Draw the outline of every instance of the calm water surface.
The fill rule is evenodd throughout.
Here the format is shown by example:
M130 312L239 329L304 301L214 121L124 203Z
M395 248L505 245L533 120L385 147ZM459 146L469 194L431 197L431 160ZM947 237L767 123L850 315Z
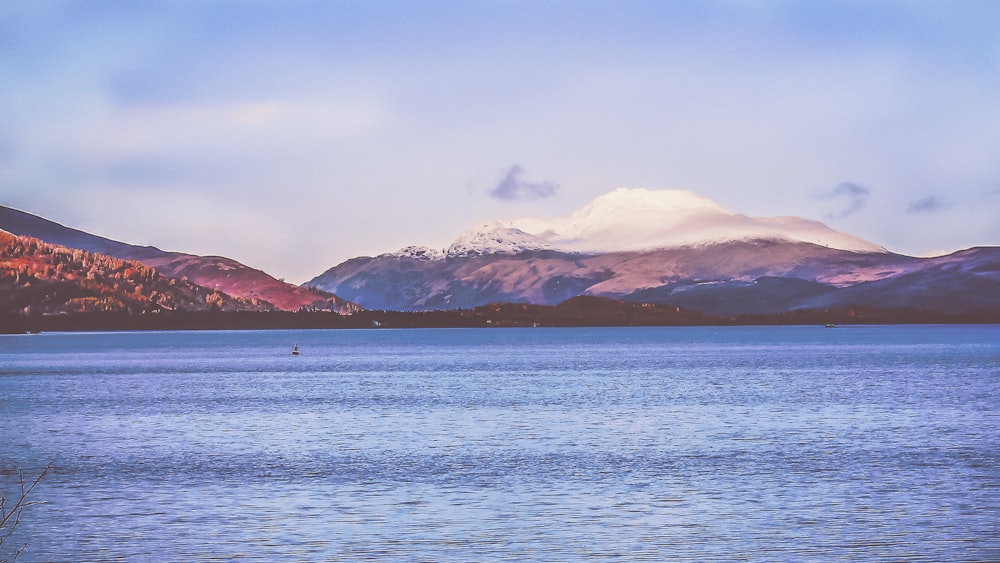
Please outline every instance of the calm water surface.
M1000 561L1000 326L925 326L917 327L820 327L184 332L0 336L0 492L16 492L16 466L34 470L54 459L55 470L40 483L12 542L30 544L18 561L341 560L539 560L774 561L859 560Z

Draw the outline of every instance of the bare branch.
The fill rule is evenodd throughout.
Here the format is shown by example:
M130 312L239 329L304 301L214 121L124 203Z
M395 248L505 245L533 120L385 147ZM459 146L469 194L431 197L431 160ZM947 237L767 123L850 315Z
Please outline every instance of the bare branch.
M23 509L28 506L42 503L33 501L29 502L26 498L44 477L54 467L54 461L50 461L34 479L26 487L23 470L19 469L18 474L20 493L12 506L7 507L8 498L0 496L0 563L11 563L17 559L28 545L24 544L17 549L9 560L3 558L2 548L4 543L9 539L20 522Z

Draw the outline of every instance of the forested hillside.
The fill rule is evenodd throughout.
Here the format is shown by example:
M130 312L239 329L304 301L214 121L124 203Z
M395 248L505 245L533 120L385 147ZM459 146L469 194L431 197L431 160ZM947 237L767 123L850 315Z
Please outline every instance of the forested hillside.
M119 259L100 254L49 244L33 237L19 236L0 230L0 311L5 313L36 314L62 314L88 312L123 312L139 314L173 311L265 311L274 309L270 303L256 299L235 298L221 292L196 285L183 278L168 278L137 261Z

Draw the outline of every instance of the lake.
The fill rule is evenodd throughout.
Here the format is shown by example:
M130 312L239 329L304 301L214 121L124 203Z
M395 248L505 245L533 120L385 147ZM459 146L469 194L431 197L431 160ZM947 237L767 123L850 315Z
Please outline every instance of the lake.
M750 327L221 331L0 335L0 490L8 497L17 492L17 466L29 477L52 459L55 467L35 489L21 522L0 558L11 557L9 546L29 544L18 561L534 560L767 561L1000 561L1000 326Z

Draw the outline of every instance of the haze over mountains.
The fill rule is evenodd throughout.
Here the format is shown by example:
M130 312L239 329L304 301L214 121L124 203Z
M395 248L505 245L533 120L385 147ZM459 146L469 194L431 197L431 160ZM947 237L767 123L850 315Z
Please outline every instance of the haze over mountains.
M459 236L446 250L414 246L375 257L358 257L336 265L301 286L290 285L266 273L224 257L191 255L115 241L67 227L21 211L0 206L0 229L58 245L140 262L168 278L178 278L249 303L258 301L279 310L327 310L343 314L365 309L404 311L457 310L497 303L555 305L581 295L675 307L721 316L782 314L804 310L842 310L871 307L960 315L1000 313L1000 247L978 247L935 258L916 258L893 253L878 245L832 229L821 223L794 217L754 218L735 213L691 192L672 190L619 189L599 198L565 218L527 218L489 222Z

